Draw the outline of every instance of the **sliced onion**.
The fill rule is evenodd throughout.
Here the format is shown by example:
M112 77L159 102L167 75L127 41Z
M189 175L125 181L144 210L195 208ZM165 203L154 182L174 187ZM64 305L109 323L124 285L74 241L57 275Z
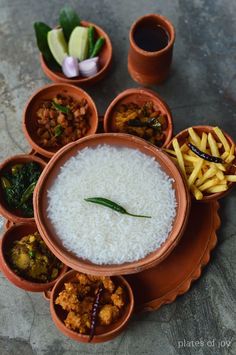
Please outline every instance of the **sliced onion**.
M87 77L94 76L98 71L98 57L93 58L89 59L79 62L79 70L81 75L85 77Z
M79 66L77 58L71 56L67 56L63 61L62 66L62 70L65 76L69 78L70 78L74 77L79 76Z

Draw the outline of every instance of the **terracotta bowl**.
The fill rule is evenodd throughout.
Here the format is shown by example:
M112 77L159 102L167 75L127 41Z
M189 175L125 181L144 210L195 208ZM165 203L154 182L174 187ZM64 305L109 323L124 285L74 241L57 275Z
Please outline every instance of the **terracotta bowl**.
M101 37L101 36L105 38L105 42L99 55L99 59L100 69L96 75L87 78L83 77L68 78L61 72L57 72L50 69L47 65L42 55L40 55L40 63L43 71L48 78L55 82L62 83L67 83L80 86L87 86L92 85L104 78L109 70L111 65L112 55L112 45L109 36L98 26L92 23L84 21L81 21L81 25L85 27L94 26L96 31L97 37Z
M118 275L135 273L153 266L159 263L168 255L178 242L185 228L188 217L190 206L190 200L188 191L182 178L176 166L167 155L163 153L154 146L139 138L125 134L111 134L97 134L91 137L86 137L63 148L51 159L46 168L37 185L34 197L34 210L37 226L41 234L48 246L55 255L67 265L74 269L88 274L99 275ZM94 148L100 144L105 144L118 147L127 147L132 149L136 149L156 159L166 173L174 180L173 184L176 194L177 206L176 217L173 223L173 227L167 239L160 248L151 253L144 258L134 262L129 262L117 265L113 264L98 265L76 256L65 248L60 240L60 238L47 216L47 212L48 203L47 192L50 188L56 179L62 165L70 158L86 147Z
M46 167L46 162L38 157L31 155L16 155L7 159L2 163L0 165L0 177L2 174L2 172L7 171L14 165L17 164L22 164L31 162L35 162L39 164L42 168L42 170ZM10 221L15 223L18 222L25 222L34 221L34 218L22 216L19 211L11 209L7 204L4 198L3 188L2 187L0 183L0 212L3 216L4 217Z
M217 200L223 197L227 194L229 193L235 183L229 183L228 185L228 189L225 191L217 193L215 193L203 196L203 200L196 200L192 194L192 196L193 200L201 203L202 202L212 202L213 200ZM192 128L200 135L204 132L208 133L212 133L212 134L217 142L219 142L219 140L217 136L213 130L214 126L193 126ZM171 141L166 148L173 149L172 144L174 138L177 138L180 144L184 143L186 139L188 136L188 128L178 133ZM223 131L224 134L230 144L230 145L235 144L234 140L226 133ZM232 167L230 171L231 175L236 173L236 168ZM236 158L233 163L235 164ZM235 155L236 153L236 148L235 150Z
M139 105L143 105L148 101L152 101L157 109L161 111L161 113L166 114L167 120L167 129L164 131L165 137L164 143L161 145L164 147L169 143L172 137L173 126L172 119L172 115L170 110L168 106L160 96L155 92L148 89L138 88L132 88L124 91L119 94L110 104L105 113L104 120L104 132L111 132L118 133L115 123L115 112L122 104L126 104L131 102Z
M36 224L32 222L26 223L20 223L13 225L7 230L3 234L0 244L0 262L1 270L8 280L16 286L22 289L33 292L40 292L45 291L52 288L57 281L68 269L64 264L57 278L51 282L43 283L39 283L30 281L16 274L12 269L8 261L7 253L12 246L14 241L21 239L22 237L32 233L36 232L37 230Z
M87 99L90 109L90 116L89 118L90 128L86 134L86 136L94 134L96 132L98 125L98 115L96 106L94 102L90 96L82 89L72 85L64 83L53 84L47 85L36 91L30 98L25 107L23 117L23 130L26 137L29 143L36 152L48 158L51 158L59 148L46 148L41 146L37 134L37 130L38 126L37 122L36 113L39 107L43 101L54 98L58 94L68 95L72 97L76 100L83 98Z
M120 276L116 276L112 278L116 284L124 287L126 291L127 297L127 303L121 317L114 323L110 325L106 326L98 326L95 331L95 334L91 342L92 343L99 343L111 340L120 334L128 324L132 314L134 306L134 298L132 290L129 284L124 277ZM58 280L53 289L50 296L50 309L53 321L59 330L63 333L70 338L79 342L83 342L87 343L89 339L89 335L84 335L77 332L69 329L65 326L64 321L66 317L66 313L59 305L55 305L55 301L58 295L64 288L64 282L72 282L75 280L75 276L77 272L74 270L70 270Z

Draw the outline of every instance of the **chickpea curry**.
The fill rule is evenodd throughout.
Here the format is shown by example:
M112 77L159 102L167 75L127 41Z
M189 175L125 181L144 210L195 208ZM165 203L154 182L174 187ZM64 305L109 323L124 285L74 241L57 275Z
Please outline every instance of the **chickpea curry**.
M13 246L10 250L9 255L9 261L13 268L14 272L21 276L30 281L37 282L49 282L53 280L58 276L59 272L62 267L62 263L53 255L47 247L45 243L40 236L38 232L36 232L23 237L19 240L15 241Z
M168 124L166 114L161 113L161 111L155 108L153 102L149 101L141 106L135 103L130 102L126 104L122 104L117 110L114 115L114 123L117 131L121 133L126 133L134 135L142 138L147 140L151 143L158 146L162 146L165 140L165 136L164 132L167 128Z
M108 325L114 322L120 317L126 301L126 294L123 286L117 285L112 281L110 277L102 277L92 276L80 273L76 273L76 281L65 283L64 288L59 294L55 301L55 305L59 305L67 312L68 312L64 322L67 328L77 331L83 334L90 334L90 339L93 337L96 325Z
M39 143L42 147L49 148L59 148L69 143L79 139L85 136L90 127L89 122L90 110L86 99L76 100L70 96L66 96L58 94L56 97L51 100L45 101L41 104L36 113L38 126L37 131L37 135L39 139Z

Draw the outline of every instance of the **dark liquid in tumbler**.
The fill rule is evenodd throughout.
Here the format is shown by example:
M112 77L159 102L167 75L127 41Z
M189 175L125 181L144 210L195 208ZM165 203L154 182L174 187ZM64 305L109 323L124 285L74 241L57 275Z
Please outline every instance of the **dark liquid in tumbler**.
M146 51L151 52L159 51L166 47L168 44L169 40L169 36L167 32L164 28L159 25L155 23L147 23L143 24L139 24L137 28L134 33L134 41L136 42L137 46Z

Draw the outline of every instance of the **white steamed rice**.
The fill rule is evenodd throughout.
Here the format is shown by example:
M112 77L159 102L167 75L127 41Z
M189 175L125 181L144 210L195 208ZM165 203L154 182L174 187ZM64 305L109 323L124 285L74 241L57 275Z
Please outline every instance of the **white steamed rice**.
M176 214L176 203L175 194L170 177L161 169L159 164L152 158L136 150L128 148L118 148L105 145L94 148L85 148L65 163L55 181L48 192L48 208L47 213L55 229L65 248L82 258L87 259L96 264L119 264L133 261L143 258L149 253L160 247L167 238L172 228L172 224ZM121 205L130 213L148 215L153 218L137 218L121 214L103 206L83 201L89 197L102 197L107 198Z

